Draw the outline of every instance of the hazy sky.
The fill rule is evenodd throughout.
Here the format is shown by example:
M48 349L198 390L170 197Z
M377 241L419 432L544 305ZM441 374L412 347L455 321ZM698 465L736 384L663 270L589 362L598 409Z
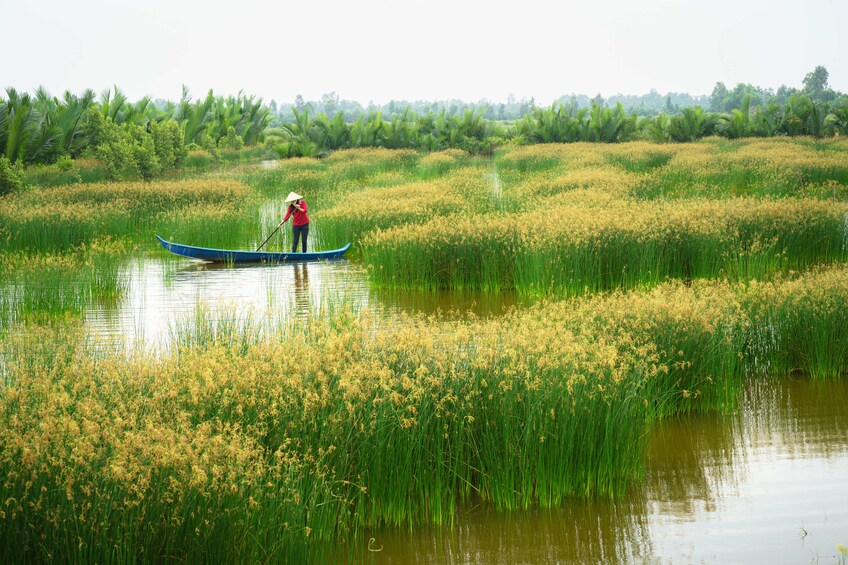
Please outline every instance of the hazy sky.
M509 94L546 104L564 94L643 94L651 90L709 94L718 80L731 87L740 81L774 89L783 84L800 87L802 78L817 65L828 67L831 87L848 92L848 0L608 0L604 2L436 0L323 0L319 2L184 0L0 0L0 35L5 50L0 60L0 86L29 91L42 84L54 95L91 88L98 92L116 83L133 101L144 95L178 100L183 83L199 98L210 88L226 96L240 91L279 101L292 101L298 93L311 100L333 90L342 98L383 103L393 99L447 99L504 101Z

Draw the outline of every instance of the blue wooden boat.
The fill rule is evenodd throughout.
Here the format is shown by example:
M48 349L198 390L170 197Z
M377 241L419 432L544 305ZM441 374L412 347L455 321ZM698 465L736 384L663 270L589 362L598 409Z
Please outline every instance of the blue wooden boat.
M248 262L271 262L278 263L282 262L305 261L328 259L340 259L350 247L350 243L339 249L321 252L278 252L235 250L226 250L185 245L167 241L157 235L157 239L165 249L177 255L194 259L212 262L239 263Z

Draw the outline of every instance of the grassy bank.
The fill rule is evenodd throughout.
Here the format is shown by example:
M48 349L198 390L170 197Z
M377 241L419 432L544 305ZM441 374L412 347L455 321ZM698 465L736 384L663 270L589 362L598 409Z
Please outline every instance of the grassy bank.
M67 313L78 317L94 304L111 305L123 295L127 282L122 276L120 268L122 259L130 252L125 245L108 238L102 238L95 242L66 252L28 253L17 251L0 251L0 261L4 268L0 276L0 328L25 320L36 321L51 317L62 319Z

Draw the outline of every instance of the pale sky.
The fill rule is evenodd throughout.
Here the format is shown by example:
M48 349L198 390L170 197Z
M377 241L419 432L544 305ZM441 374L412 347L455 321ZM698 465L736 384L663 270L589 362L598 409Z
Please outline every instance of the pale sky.
M5 50L0 60L0 86L31 92L41 84L58 97L67 89L77 93L89 87L98 92L115 84L134 101L145 95L177 100L185 83L197 99L211 88L220 95L235 95L238 91L290 103L298 93L309 101L334 90L342 99L381 103L394 99L419 100L449 99L505 101L510 94L546 105L563 94L643 94L651 90L709 94L717 80L731 87L740 81L774 89L783 84L800 88L803 77L819 64L828 68L832 88L848 92L848 0L609 0L605 2L525 0L511 2L467 0L324 0L319 2L183 0L0 0L0 35Z

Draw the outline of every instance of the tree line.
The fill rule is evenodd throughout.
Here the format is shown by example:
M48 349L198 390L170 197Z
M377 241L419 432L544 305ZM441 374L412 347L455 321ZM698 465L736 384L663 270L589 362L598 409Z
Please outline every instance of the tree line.
M312 118L307 109L294 111L294 121L268 129L268 144L280 157L315 156L338 149L361 147L409 148L431 151L449 148L459 148L471 153L486 154L502 143L518 143L619 142L633 140L650 140L658 142L689 142L708 136L720 136L732 139L745 137L806 136L822 137L848 134L848 98L843 97L831 102L817 101L805 94L791 95L784 106L772 100L767 104L754 107L750 96L743 99L742 108L726 113L711 112L699 106L683 108L679 113L645 117L627 112L621 102L611 108L594 102L588 108L557 103L545 108L534 108L520 120L510 123L486 120L482 111L467 109L460 115L449 116L444 109L420 115L408 109L390 119L384 118L380 110L347 123L341 111L330 117L323 112Z
M148 96L132 103L118 88L103 91L98 99L91 89L80 95L65 92L62 98L52 96L41 87L32 95L7 88L5 98L0 97L0 158L6 162L0 164L7 169L16 165L49 164L60 160L93 157L103 162L112 178L127 168L143 178L150 178L163 171L179 167L188 151L194 148L203 148L215 156L220 149L235 149L264 142L264 133L270 121L270 110L258 98L241 94L227 97L217 96L210 90L204 99L192 100L189 90L184 87L180 101L156 105Z
M848 96L829 88L827 69L818 67L804 78L802 90L783 87L773 94L742 83L729 90L720 82L704 105L677 107L669 95L664 112L642 116L620 100L612 105L599 97L585 101L574 96L561 98L549 107L537 107L534 101L522 101L518 120L491 119L491 108L465 105L461 110L432 103L348 113L334 96L326 96L321 109L302 100L290 107L290 118L282 119L274 101L267 105L252 95L215 96L211 89L205 97L194 101L185 86L179 102L153 101L148 97L132 103L117 87L103 92L99 98L90 89L78 96L66 91L60 99L40 88L32 95L7 88L5 98L0 97L0 178L6 188L20 183L14 179L26 165L59 163L88 156L101 161L111 179L128 173L146 179L181 166L190 150L203 149L216 158L219 151L258 146L281 157L319 156L338 149L362 147L409 148L427 151L456 148L477 154L487 154L502 143L613 142L641 139L662 142L686 142L713 135L734 138L757 136L831 136L848 134Z
M593 97L576 93L564 95L555 100L556 104L588 109L595 105L614 107L621 103L625 110L638 116L656 116L660 114L681 114L684 108L698 106L715 113L729 113L734 109L741 109L746 97L750 97L752 107L774 102L783 107L791 96L805 94L817 101L832 102L844 95L828 86L829 74L825 67L818 66L804 77L801 89L783 85L776 89L763 88L747 83L740 83L730 88L722 82L717 82L711 94L704 95L670 92L664 95L654 90L642 95L616 94L606 98L599 94ZM273 121L283 123L295 121L294 112L302 113L307 110L310 115L316 116L322 112L333 118L338 111L344 113L345 121L352 122L363 116L380 112L384 119L390 119L406 110L420 114L445 112L446 116L459 116L469 109L482 113L484 119L502 121L521 120L539 106L534 98L520 100L510 95L505 102L495 102L484 99L476 102L467 102L456 99L436 101L400 101L394 100L382 105L371 103L364 105L356 101L342 99L334 91L323 95L320 100L308 101L299 94L291 104L278 103L272 99L269 104Z

